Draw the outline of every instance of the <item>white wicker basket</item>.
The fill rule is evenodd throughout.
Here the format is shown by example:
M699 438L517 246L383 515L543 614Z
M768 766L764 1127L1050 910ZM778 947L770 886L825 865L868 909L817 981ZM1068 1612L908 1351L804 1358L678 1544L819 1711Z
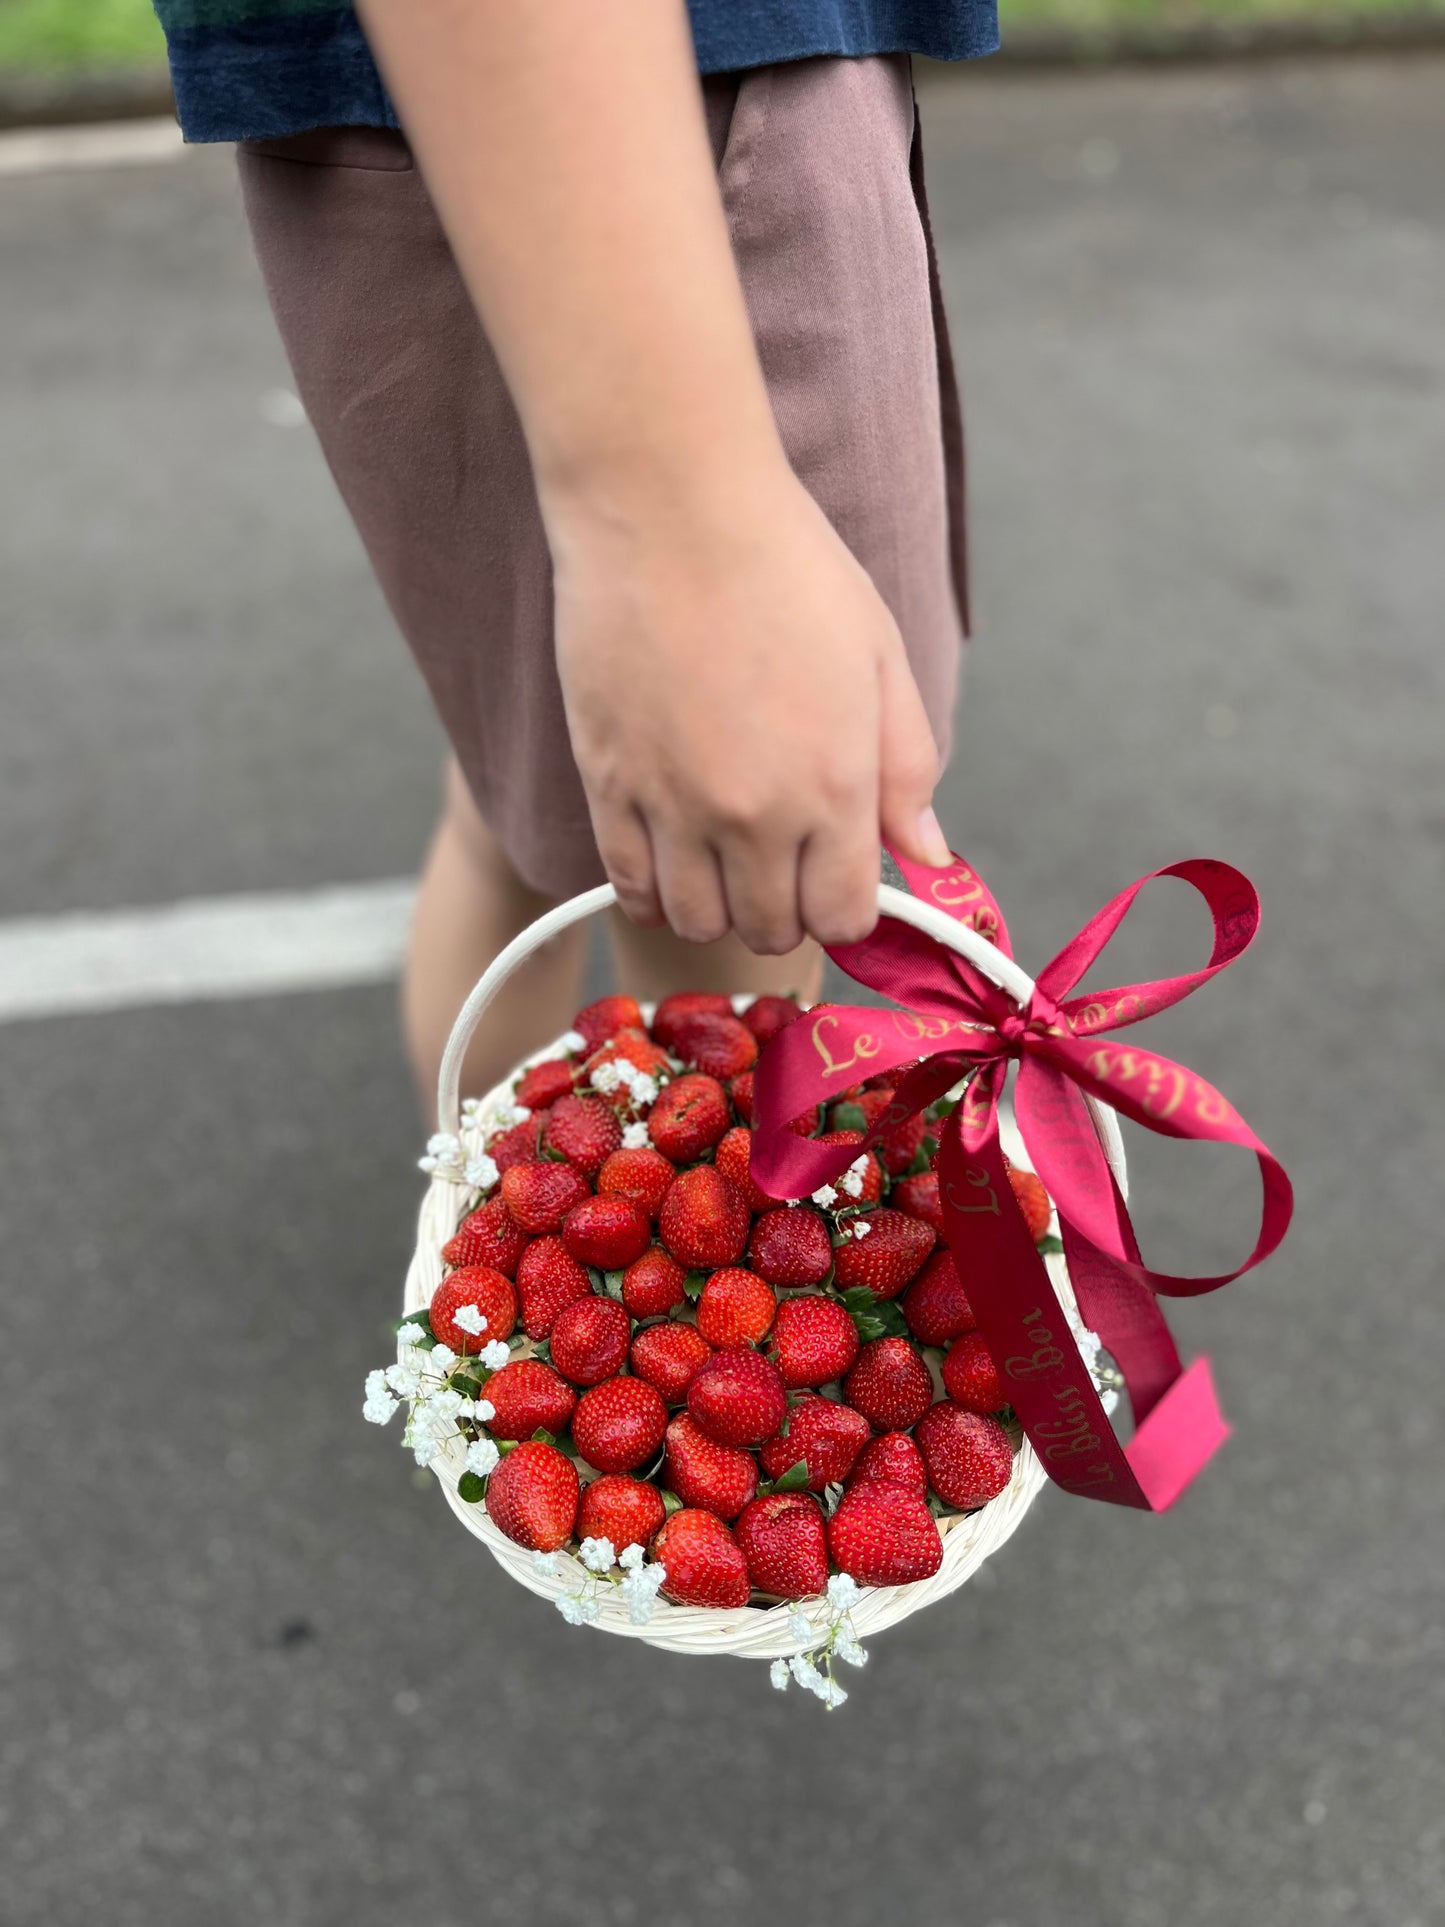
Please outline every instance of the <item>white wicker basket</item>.
M1013 1534L1047 1477L1027 1440L1021 1441L1008 1487L976 1513L939 1521L944 1534L944 1560L934 1577L907 1585L866 1589L851 1616L861 1639L956 1591ZM719 1609L678 1606L660 1598L649 1624L632 1624L623 1601L609 1588L603 1590L600 1627L673 1651L692 1654L733 1654L769 1660L798 1652L788 1603ZM612 886L602 886L562 904L542 917L503 951L473 990L457 1019L443 1059L438 1090L438 1130L461 1135L468 1156L477 1155L498 1109L512 1099L510 1079L486 1094L471 1130L462 1131L459 1084L464 1053L478 1022L501 985L550 937L616 902ZM574 1591L587 1576L578 1559L560 1554L553 1575L537 1570L530 1552L499 1532L481 1504L462 1500L457 1491L465 1447L456 1439L432 1461L446 1499L462 1523L520 1585L549 1600ZM1024 1006L1034 990L1027 975L970 927L902 891L880 884L879 911L920 929L962 954ZM432 1179L421 1209L417 1245L406 1279L404 1313L426 1308L445 1271L439 1252L475 1199L465 1184L439 1174ZM1123 1149L1114 1112L1088 1100L1101 1143L1122 1190L1126 1185ZM1070 1310L1073 1302L1063 1259L1055 1254L1046 1259L1053 1287ZM823 1600L803 1601L802 1610L821 1633L830 1613ZM1026 1163L1023 1148L1006 1123L1006 1148L1015 1162ZM528 1064L560 1053L556 1042L524 1061Z

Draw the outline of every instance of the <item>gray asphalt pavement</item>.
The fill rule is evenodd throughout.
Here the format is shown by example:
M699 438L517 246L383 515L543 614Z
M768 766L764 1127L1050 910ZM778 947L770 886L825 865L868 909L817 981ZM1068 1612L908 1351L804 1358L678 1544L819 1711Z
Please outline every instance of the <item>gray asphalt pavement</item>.
M676 1659L574 1629L502 1578L359 1407L408 1258L418 1133L384 989L0 1027L0 1172L6 1281L0 1733L6 1927L342 1927L391 1921L868 1927L946 1918L968 1927L1431 1927L1445 1919L1445 1635L1439 1375L1445 1308L1439 1240L1445 547L1445 65L1418 61L929 83L925 99L932 192L970 414L980 623L943 814L1007 905L1021 959L1037 966L1121 883L1188 852L1235 860L1262 886L1267 922L1258 949L1154 1033L1228 1092L1293 1170L1301 1208L1289 1245L1267 1271L1177 1316L1187 1342L1211 1349L1237 1436L1178 1510L1154 1521L1045 1494L1013 1544L966 1591L881 1638L842 1714L771 1693L760 1668ZM439 738L305 428L274 425L286 373L247 254L227 157L200 152L175 165L0 182L1 913L7 917L396 875L415 862L433 809ZM1146 1247L1166 1258L1237 1252L1254 1187L1228 1161L1145 1144L1136 1165ZM1202 955L1200 921L1162 892L1120 942L1110 982Z

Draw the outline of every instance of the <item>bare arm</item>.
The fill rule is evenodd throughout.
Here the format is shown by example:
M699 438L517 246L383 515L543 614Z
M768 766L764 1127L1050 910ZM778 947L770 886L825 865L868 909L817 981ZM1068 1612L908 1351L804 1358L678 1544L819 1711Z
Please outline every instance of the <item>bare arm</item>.
M776 433L735 268L709 150L683 0L630 0L625 10L578 0L361 0L361 13L523 420L556 569L559 664L571 731L604 860L630 913L705 940L733 925L756 950L785 951L806 931L831 942L871 928L879 827L922 861L947 860L927 805L937 773L934 747L894 624L872 585L789 470Z

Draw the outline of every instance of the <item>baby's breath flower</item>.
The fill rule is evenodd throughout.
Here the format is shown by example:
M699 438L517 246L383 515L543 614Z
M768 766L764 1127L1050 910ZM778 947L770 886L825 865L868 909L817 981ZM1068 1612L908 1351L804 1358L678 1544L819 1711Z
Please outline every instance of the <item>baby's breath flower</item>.
M397 1362L386 1369L384 1375L387 1386L400 1397L407 1398L417 1396L421 1389L423 1374L420 1359L423 1355L413 1350L401 1351Z
M569 1625L577 1626L584 1623L586 1602L581 1594L559 1595L554 1602L557 1610Z
M439 1342L432 1349L427 1357L426 1368L432 1374L446 1377L455 1367L458 1361L458 1354L445 1344Z
M811 1657L806 1654L795 1654L787 1663L793 1678L801 1686L810 1691L814 1691L823 1678Z
M625 1126L622 1135L622 1148L632 1150L647 1148L651 1142L649 1128L646 1121L636 1121Z
M640 1545L635 1543L625 1547L617 1562L625 1572L633 1572L643 1567L645 1555L644 1548Z
M594 1089L605 1095L614 1094L623 1082L619 1062L615 1060L597 1066L593 1069L590 1080Z
M472 1335L480 1335L487 1327L488 1322L476 1304L465 1304L455 1309L452 1315L455 1323L464 1331Z
M644 1108L653 1105L659 1094L659 1086L656 1079L648 1073L638 1072L631 1081L631 1094L634 1102Z
M500 1130L507 1130L528 1121L532 1114L528 1107L514 1102L499 1107L495 1117L496 1127Z
M849 1224L849 1229L855 1240L861 1240L871 1233L872 1226L862 1218L856 1218Z
M534 1551L532 1557L533 1570L542 1575L554 1575L557 1570L557 1554L553 1552Z
M836 1203L839 1194L833 1185L825 1183L811 1194L812 1202L825 1209Z
M509 1362L510 1349L504 1340L492 1340L486 1344L478 1355L479 1361L487 1371L498 1371Z
M772 1662L769 1672L770 1682L775 1689L782 1691L787 1689L791 1677L788 1661L779 1657Z
M811 1642L814 1637L812 1625L806 1613L799 1607L793 1607L788 1619L788 1629L792 1638L800 1644Z
M599 1574L609 1571L616 1562L615 1552L611 1540L605 1537L589 1537L582 1540L579 1550L579 1556L583 1565L589 1570Z
M618 1085L631 1090L638 1078L643 1074L636 1065L626 1058L619 1058L613 1061L612 1067L615 1071Z
M852 1633L843 1628L834 1639L833 1651L839 1659L856 1668L860 1668L867 1663L867 1653Z
M469 1443L465 1457L465 1470L480 1477L487 1477L495 1468L501 1459L498 1447L489 1437Z
M568 1030L560 1040L560 1048L565 1054L572 1055L580 1054L587 1049L587 1040L581 1033L575 1030Z
M487 1192L497 1184L499 1176L498 1166L489 1154L482 1153L466 1164L464 1173L465 1181L470 1187Z
M845 1572L831 1575L827 1583L826 1596L829 1604L837 1611L850 1610L861 1598L861 1591L853 1577Z
M396 1341L399 1355L421 1343L424 1334L419 1324L408 1321L403 1323L397 1328Z
M399 1402L387 1388L386 1375L383 1370L375 1370L367 1375L363 1408L363 1418L369 1422L377 1424L386 1424L398 1408Z
M822 1677L819 1684L812 1689L816 1695L830 1710L835 1709L845 1703L848 1697L847 1692L830 1677Z

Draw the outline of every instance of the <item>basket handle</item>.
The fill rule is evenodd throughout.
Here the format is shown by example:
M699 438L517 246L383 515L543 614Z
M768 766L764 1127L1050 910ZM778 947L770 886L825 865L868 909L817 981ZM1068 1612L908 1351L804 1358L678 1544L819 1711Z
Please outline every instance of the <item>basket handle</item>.
M438 1082L438 1128L455 1135L460 1129L460 1080L465 1053L479 1022L499 990L532 954L560 932L616 904L616 891L609 882L572 898L547 911L503 949L472 990L457 1017L443 1055ZM878 884L879 913L913 926L967 959L1023 1007L1034 992L1034 981L1014 962L968 924L894 886ZM1123 1145L1114 1111L1086 1095L1085 1099L1109 1165L1126 1196L1127 1188Z

